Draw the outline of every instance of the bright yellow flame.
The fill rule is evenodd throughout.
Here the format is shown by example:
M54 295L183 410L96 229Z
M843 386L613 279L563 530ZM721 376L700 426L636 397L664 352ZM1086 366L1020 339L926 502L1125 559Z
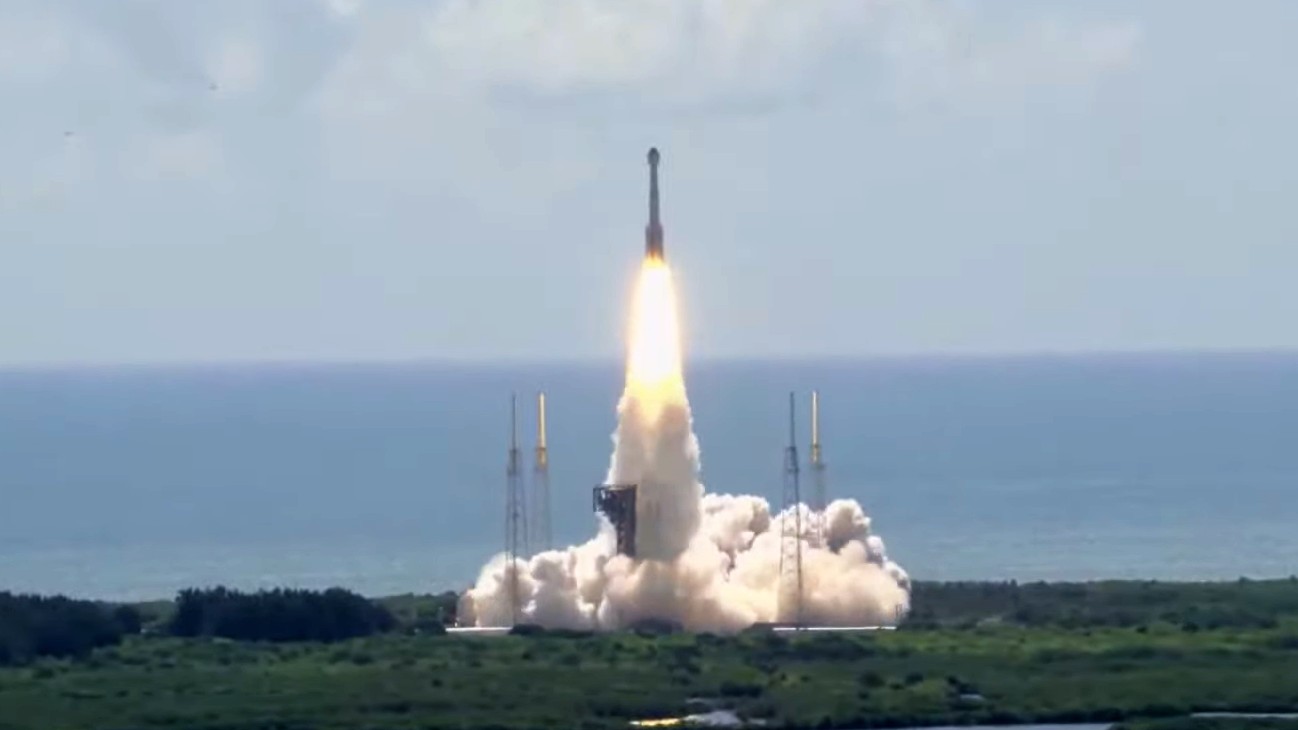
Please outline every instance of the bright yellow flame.
M629 347L627 366L627 387L646 401L662 403L670 393L683 387L680 335L675 294L670 269L661 258L651 257L645 259L637 284L631 313Z

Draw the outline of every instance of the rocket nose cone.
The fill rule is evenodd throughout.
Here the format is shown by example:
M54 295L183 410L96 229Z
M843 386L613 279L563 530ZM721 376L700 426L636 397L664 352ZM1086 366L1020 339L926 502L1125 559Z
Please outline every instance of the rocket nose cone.
M659 162L660 156L659 152L656 147L652 147L648 152L648 161L650 165L657 165Z

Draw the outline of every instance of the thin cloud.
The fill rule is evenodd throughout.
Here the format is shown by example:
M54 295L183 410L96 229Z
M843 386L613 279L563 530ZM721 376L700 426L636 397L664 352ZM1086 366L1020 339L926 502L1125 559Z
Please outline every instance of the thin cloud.
M262 81L265 62L260 44L247 37L232 35L219 40L210 53L207 67L212 89L223 94L242 94L255 90Z
M141 139L131 148L129 159L124 165L134 178L149 181L176 181L197 179L207 177L217 172L223 167L224 155L219 141L210 133L200 130L150 135Z

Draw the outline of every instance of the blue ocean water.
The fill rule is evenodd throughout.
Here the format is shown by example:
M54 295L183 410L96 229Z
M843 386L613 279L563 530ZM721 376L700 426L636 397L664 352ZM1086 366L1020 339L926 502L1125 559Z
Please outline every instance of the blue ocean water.
M543 387L549 395L555 538L564 545L593 533L590 490L606 473L622 372L617 363L574 365L315 365L106 368L0 372L0 589L131 599L166 597L185 585L345 585L370 594L462 588L503 541L503 478L510 390L521 393L524 447L531 446L532 393ZM788 390L803 392L800 439L806 437L806 392L820 389L830 494L860 499L893 557L919 579L1217 578L1287 576L1298 569L1298 354L1180 354L1001 358L911 358L813 362L706 362L690 366L687 376L708 490L779 496Z

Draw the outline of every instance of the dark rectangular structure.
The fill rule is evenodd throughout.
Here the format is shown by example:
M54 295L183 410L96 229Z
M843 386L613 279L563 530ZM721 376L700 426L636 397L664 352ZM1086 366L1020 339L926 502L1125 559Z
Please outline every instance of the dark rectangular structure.
M636 506L637 485L632 484L616 485L599 485L593 489L593 506L595 511L604 514L612 524L615 530L618 553L635 558Z

